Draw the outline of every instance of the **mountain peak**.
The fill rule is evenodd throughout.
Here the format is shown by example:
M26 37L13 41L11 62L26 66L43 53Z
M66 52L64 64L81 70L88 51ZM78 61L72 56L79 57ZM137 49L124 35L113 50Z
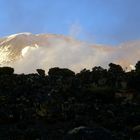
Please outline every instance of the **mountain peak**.
M29 35L33 34L28 32L25 32L21 33L14 34L7 36L7 38L13 38L20 35Z

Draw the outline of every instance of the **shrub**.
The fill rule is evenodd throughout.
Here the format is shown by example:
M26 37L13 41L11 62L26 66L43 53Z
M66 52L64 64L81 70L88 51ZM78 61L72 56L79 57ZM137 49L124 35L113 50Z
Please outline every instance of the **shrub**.
M39 69L36 70L40 76L45 76L45 70Z
M100 100L109 102L113 100L115 96L115 90L113 88L109 87L105 86L107 87L101 87L91 86L89 89L89 91L92 97L93 96L95 98Z
M10 67L0 67L0 73L1 75L4 74L10 75L14 73L14 69Z
M57 76L60 77L58 76L65 77L71 77L75 76L75 73L74 72L70 70L65 68L61 68L55 67L56 68L51 68L48 73L50 77L51 76Z

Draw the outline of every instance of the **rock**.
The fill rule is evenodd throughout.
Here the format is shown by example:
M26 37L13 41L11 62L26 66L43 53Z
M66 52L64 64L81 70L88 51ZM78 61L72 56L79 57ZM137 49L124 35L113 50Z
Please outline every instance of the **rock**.
M140 125L138 125L134 127L133 130L134 132L139 131L140 133Z
M90 128L81 126L76 128L75 128L68 132L64 139L65 140L114 140L110 131L104 128Z
M140 138L140 125L136 125L138 126L133 127L132 131L133 129L133 139L135 140L139 140Z

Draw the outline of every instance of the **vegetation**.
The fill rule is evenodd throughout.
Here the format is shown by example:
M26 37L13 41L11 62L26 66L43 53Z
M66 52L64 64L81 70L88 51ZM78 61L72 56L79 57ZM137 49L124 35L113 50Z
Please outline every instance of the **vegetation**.
M72 71L68 69L56 68L51 68L48 73L48 75L45 75L45 71L41 69L37 69L37 73L25 75L26 74L14 74L14 69L9 67L1 67L0 70L0 140L72 140L139 140L140 138L140 61L138 61L136 65L136 69L129 72L125 72L120 65L110 63L108 70L101 67L95 67L91 70L84 69L80 72L76 74Z

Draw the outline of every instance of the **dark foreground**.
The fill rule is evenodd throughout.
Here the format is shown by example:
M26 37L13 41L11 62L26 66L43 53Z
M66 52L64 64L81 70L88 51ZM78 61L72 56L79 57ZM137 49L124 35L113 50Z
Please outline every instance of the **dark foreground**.
M22 74L14 74L14 70L8 67L0 68L0 140L140 140L140 61L136 65L136 70L129 72L124 72L120 65L110 64L108 70L98 67L94 67L91 71L84 69L80 73L76 74L70 70L66 69L54 68L50 69L48 75L45 75L44 70L38 69L36 74L30 74L26 75Z

